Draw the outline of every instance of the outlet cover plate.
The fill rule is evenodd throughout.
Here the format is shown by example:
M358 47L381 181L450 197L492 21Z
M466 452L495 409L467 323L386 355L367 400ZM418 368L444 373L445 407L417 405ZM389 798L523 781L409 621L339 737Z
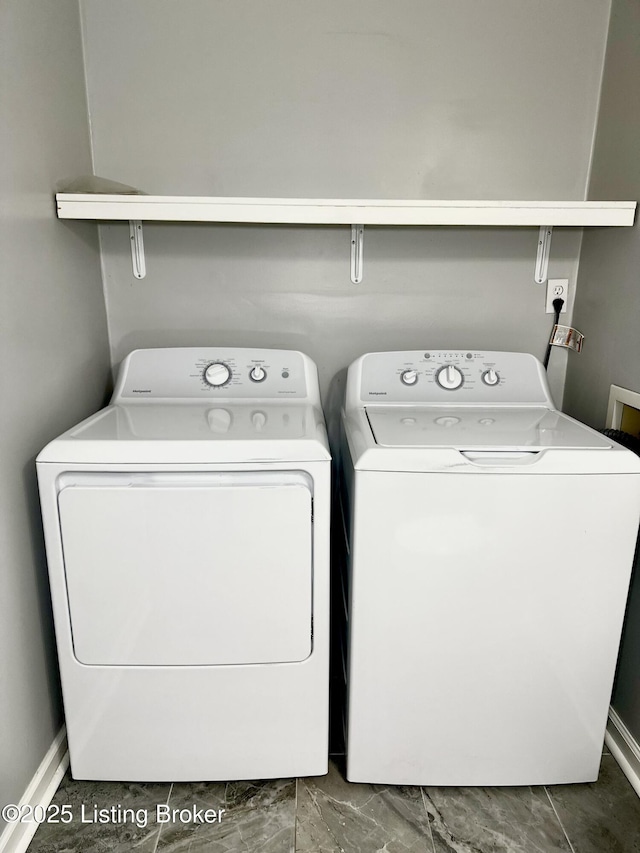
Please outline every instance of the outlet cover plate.
M548 279L546 293L546 313L554 314L553 301L557 298L562 298L564 302L560 313L567 313L568 295L568 279Z

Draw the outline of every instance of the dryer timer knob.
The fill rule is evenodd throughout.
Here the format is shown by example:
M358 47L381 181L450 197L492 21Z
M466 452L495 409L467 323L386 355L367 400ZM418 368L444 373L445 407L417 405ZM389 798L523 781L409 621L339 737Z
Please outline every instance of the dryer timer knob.
M211 386L218 387L225 385L231 380L231 371L229 367L222 362L213 362L206 367L203 376L206 383Z

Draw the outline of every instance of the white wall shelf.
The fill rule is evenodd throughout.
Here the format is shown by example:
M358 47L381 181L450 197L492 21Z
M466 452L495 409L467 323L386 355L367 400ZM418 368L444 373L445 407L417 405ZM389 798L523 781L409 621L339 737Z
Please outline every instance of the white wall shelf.
M543 226L629 226L633 224L636 202L483 201L353 200L267 198L232 198L70 193L57 193L56 198L59 219L120 220L302 224L353 224L399 226Z
M545 280L552 227L633 226L637 204L631 201L611 202L550 201L440 200L436 201L416 200L248 198L158 196L135 194L59 193L56 197L58 218L106 221L127 221L131 223L131 242L135 276L141 278L144 274L144 256L142 248L142 222L191 222L318 225L348 225L357 229L351 239L352 280L356 283L362 280L363 226L481 226L508 227L539 226L540 231L535 279L540 282Z

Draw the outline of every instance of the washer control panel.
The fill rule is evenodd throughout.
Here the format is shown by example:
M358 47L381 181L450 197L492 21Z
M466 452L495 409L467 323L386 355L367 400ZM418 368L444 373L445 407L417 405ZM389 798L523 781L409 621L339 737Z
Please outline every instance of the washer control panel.
M367 354L353 364L349 371L347 395L354 402L354 396L359 403L455 403L472 404L552 403L544 371L538 359L527 353L463 350L426 350Z
M317 385L315 366L307 357L298 351L216 347L204 348L165 348L137 350L130 354L122 364L114 399L161 399L171 398L220 399L268 398L273 399L310 397L310 386Z

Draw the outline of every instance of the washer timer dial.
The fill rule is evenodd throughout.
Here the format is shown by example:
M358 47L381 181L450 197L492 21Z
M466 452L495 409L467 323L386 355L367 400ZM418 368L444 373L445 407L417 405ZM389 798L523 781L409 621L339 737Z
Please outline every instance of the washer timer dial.
M446 390L456 390L462 386L464 382L464 375L458 368L453 365L446 365L440 369L436 375L436 381L439 386Z
M203 374L203 378L207 384L213 387L221 387L229 382L232 374L230 369L224 362L213 362L206 367Z

